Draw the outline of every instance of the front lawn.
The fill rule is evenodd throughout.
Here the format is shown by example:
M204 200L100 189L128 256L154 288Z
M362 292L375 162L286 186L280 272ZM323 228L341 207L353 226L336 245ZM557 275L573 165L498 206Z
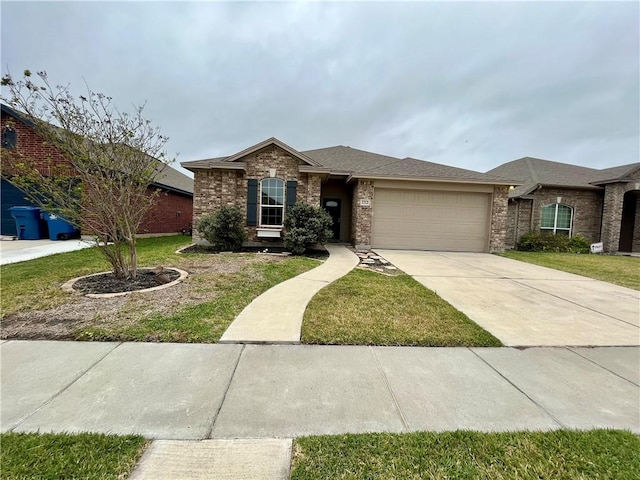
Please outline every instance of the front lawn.
M321 290L308 305L302 327L302 342L309 344L400 345L425 346L502 346L501 342L433 292L423 286L407 275L389 276L355 268L350 273Z
M17 263L0 266L0 275L2 279L2 291L0 296L2 317L13 313L51 308L68 302L70 295L59 288L61 284L72 278L102 271L109 271L109 266L95 247L72 252L58 254ZM180 235L138 239L139 266L170 265L178 255L174 255L177 248L190 244L191 238Z
M149 292L134 292L126 296L102 299L93 299L61 291L60 285L71 278L108 269L98 252L88 249L51 256L1 267L2 283L2 322L0 326L1 338L192 342L216 342L232 321L253 299L272 286L317 266L321 262L305 257L282 257L250 253L230 254L175 254L176 249L189 243L190 238L182 236L145 238L139 241L140 266L172 266L186 270L190 274L185 281L167 289Z
M604 430L580 431L560 430L551 432L531 432L485 433L465 431L437 433L425 432L402 434L365 434L307 437L295 439L291 479L300 480L325 478L338 479L504 479L532 480L545 479L640 479L640 438L626 431Z
M8 433L0 435L1 448L0 453L0 469L3 479L101 479L122 479L129 475L142 453L147 443L144 438L137 436L121 436L97 434L48 434L26 433Z
M584 276L630 288L640 291L640 258L627 256L586 254L559 253L537 252L507 251L500 255L505 257Z

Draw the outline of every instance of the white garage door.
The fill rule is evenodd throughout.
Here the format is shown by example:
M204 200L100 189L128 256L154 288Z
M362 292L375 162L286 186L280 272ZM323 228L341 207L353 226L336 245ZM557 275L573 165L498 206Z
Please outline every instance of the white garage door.
M486 193L436 191L402 190L375 188L372 229L372 246L380 248L483 252L488 250L488 240L490 195Z

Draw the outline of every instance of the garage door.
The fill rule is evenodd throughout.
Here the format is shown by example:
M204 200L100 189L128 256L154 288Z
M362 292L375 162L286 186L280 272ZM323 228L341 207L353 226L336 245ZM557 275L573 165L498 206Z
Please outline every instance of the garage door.
M483 252L488 250L488 240L490 195L486 193L409 190L402 190L375 188L372 230L372 246L380 248Z

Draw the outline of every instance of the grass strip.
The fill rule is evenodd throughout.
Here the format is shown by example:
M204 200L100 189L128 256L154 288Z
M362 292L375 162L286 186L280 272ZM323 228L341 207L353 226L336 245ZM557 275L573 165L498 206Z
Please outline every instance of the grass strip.
M182 308L172 315L154 315L142 318L133 325L123 328L108 330L97 328L84 328L75 333L77 340L122 341L149 341L172 342L209 343L217 342L233 320L252 300L270 288L288 279L296 276L319 265L320 261L303 257L291 257L281 262L256 264L245 267L242 271L232 274L222 274L214 279L210 290L215 293L213 300Z
M408 275L388 276L360 269L353 270L315 295L306 310L302 327L302 343L312 344L393 345L422 346L502 346L500 341L430 290L421 285Z
M7 433L0 435L0 469L3 479L79 479L96 480L125 478L132 470L147 444L142 436L121 436L98 434L48 434L26 433Z
M568 272L611 283L640 291L640 258L627 256L560 253L507 251L500 255L505 257L538 265Z
M597 430L585 431L559 430L550 432L527 432L487 433L464 431L438 433L428 432L401 434L368 434L304 437L295 440L291 480L302 480L323 478L340 479L458 479L536 480L543 479L640 479L640 438L626 431L614 430Z

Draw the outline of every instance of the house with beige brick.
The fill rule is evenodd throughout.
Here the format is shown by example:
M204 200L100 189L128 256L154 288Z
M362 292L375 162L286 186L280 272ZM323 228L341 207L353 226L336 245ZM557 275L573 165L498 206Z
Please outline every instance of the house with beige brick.
M602 242L605 252L640 253L640 162L604 169L596 169L529 157L525 157L504 164L489 171L491 175L503 176L517 180L521 184L509 191L506 244L508 248L515 246L524 233L531 232L547 232L571 236L580 234L593 243Z
M182 166L194 173L194 227L204 215L213 213L223 205L236 205L244 212L249 245L280 244L283 237L283 221L288 209L297 202L319 205L328 211L333 221L333 240L353 244L360 248L385 248L485 252L503 251L507 236L507 208L510 188L515 182L496 175L477 172L410 158L397 158L343 146L337 146L304 151L299 151L273 137L230 156L183 162ZM203 242L194 228L194 241Z

